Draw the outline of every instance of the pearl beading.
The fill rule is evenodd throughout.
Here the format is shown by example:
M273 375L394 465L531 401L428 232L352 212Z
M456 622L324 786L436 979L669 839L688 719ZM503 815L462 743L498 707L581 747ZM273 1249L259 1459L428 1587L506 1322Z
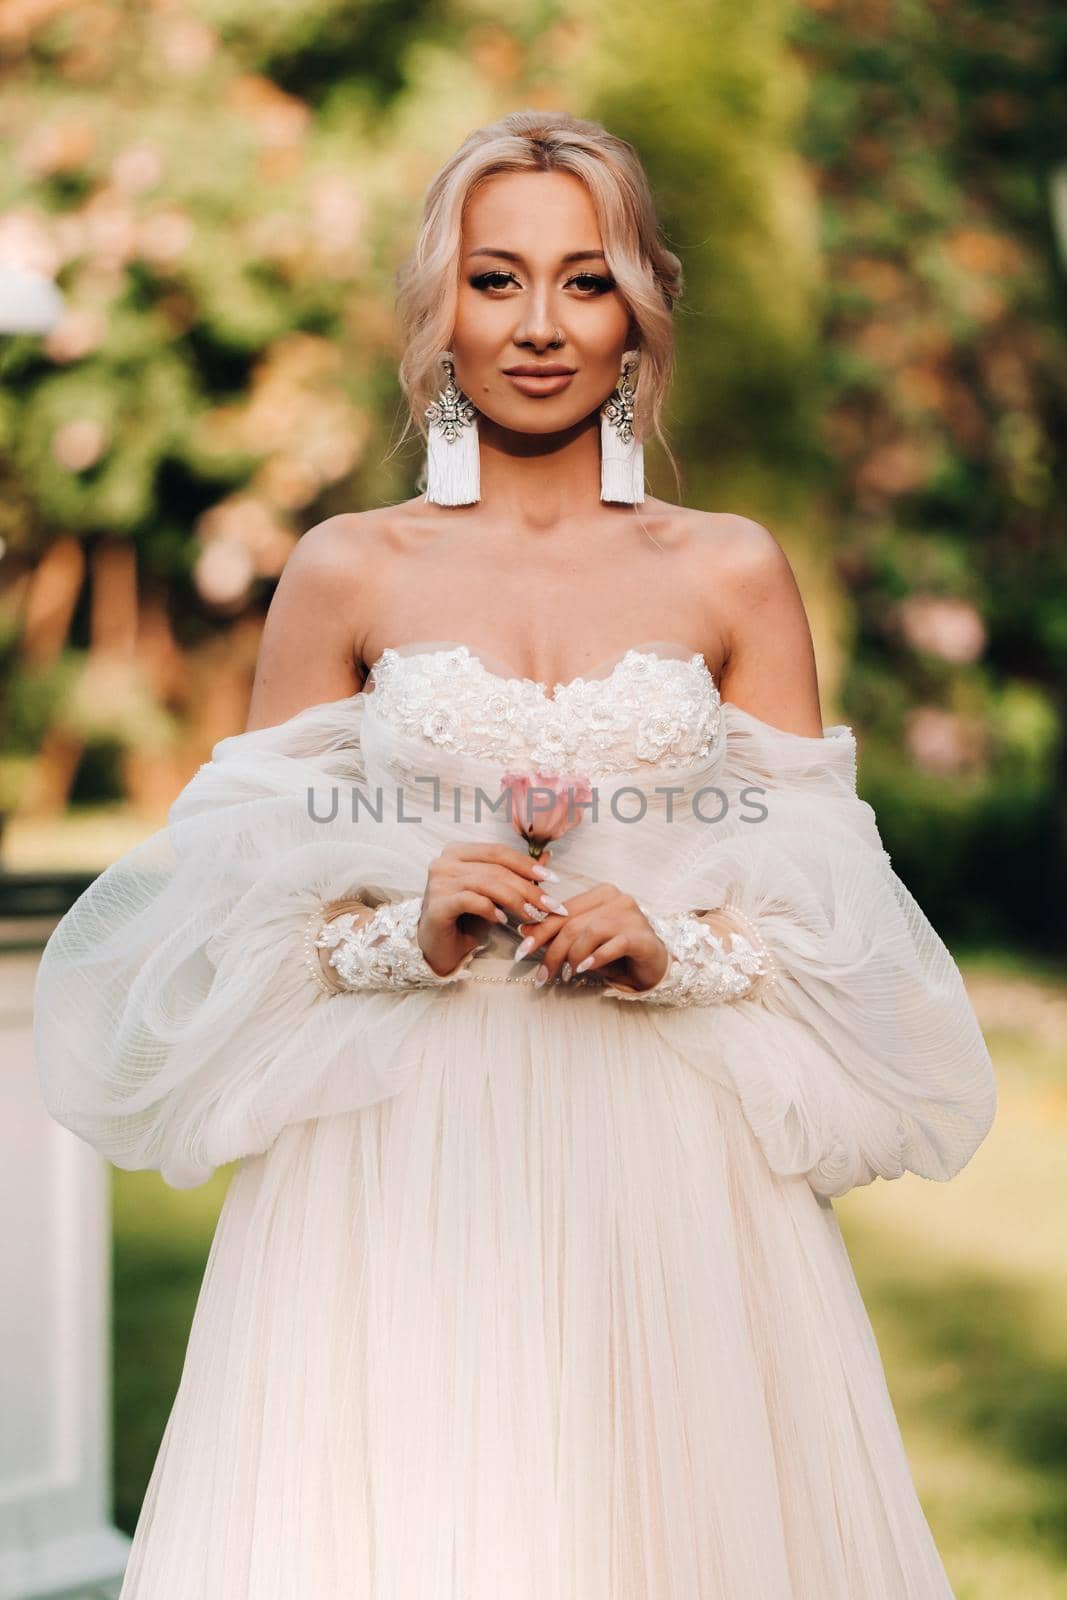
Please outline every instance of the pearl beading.
M750 920L732 906L721 907L751 931L751 938L740 932L730 932L731 944L727 951L724 940L697 914L690 912L661 916L642 908L650 926L668 950L668 967L659 981L647 990L632 990L610 984L606 993L623 1000L676 1006L730 1002L754 996L762 981L773 980L774 969L769 950Z
M719 909L741 924L745 931L745 935L758 956L761 968L758 987L763 994L779 983L779 971L777 963L765 942L756 923L733 902L727 901Z
M329 982L323 972L321 962L316 953L316 938L325 924L323 908L318 907L308 915L305 921L302 945L304 961L315 984L324 994L331 997L344 991Z
M430 966L418 941L416 930L422 907L421 895L381 904L369 919L358 920L351 910L328 918L321 906L306 919L304 935L304 958L320 989L329 996L361 989L434 987L469 978L469 964L480 947L471 951L450 974L439 974ZM334 987L325 976L315 953L318 949L330 949L329 964L337 973L340 987Z
M514 986L541 987L548 988L559 985L571 991L588 987L603 987L604 980L594 973L585 974L566 980L560 975L551 978L542 985L535 985L535 974L517 975L482 973L472 970L470 976L473 982L504 983Z
M476 958L487 946L476 946L450 975L437 975L426 961L415 933L422 900L416 896L404 901L384 903L369 919L357 924L351 911L327 919L324 906L316 908L306 919L303 940L304 960L315 985L329 998L358 988L436 986L460 980L541 988L564 986L571 990L592 988L621 999L678 1005L740 999L769 988L777 982L777 967L755 923L732 902L719 907L747 931L731 934L731 950L726 952L723 940L693 912L663 918L645 909L646 917L669 951L670 961L664 977L649 990L638 991L616 986L595 971L566 978L558 974L538 986L535 973L478 971ZM334 951L329 963L338 973L338 986L329 983L316 952L324 947Z

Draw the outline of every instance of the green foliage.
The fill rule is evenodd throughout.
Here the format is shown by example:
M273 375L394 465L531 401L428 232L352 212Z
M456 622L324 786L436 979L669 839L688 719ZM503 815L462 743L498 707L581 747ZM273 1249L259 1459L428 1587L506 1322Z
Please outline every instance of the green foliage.
M6 447L34 502L41 531L126 532L136 540L143 572L157 571L156 538L176 514L195 538L198 516L236 490L253 486L264 510L291 539L333 491L358 499L355 478L374 423L362 399L388 338L362 330L363 365L343 360L354 293L372 307L387 278L373 230L376 176L365 116L350 98L346 111L316 118L311 103L263 75L261 68L317 38L324 46L344 8L359 33L415 25L418 12L406 5L342 8L328 3L291 8L227 4L163 13L106 3L26 16L22 56L14 50L5 71L4 130L13 136L13 157L0 176L0 208L18 220L29 249L51 268L68 304L63 322L45 340L16 340L6 350L3 379L19 403L3 415ZM299 331L323 345L320 359L280 374L278 358ZM179 505L161 503L160 480L168 461L184 464L186 497ZM343 51L329 61L322 52L319 91L337 85L347 66ZM278 540L250 574L276 578L288 545ZM314 451L307 439L327 417L334 448ZM287 450L293 414L304 404L303 437ZM162 569L173 568L167 534Z
M162 1183L157 1173L112 1171L114 1264L112 1275L114 1318L114 1513L117 1526L132 1535L179 1380L212 1235L233 1170L229 1165L195 1191L174 1191Z
M1063 263L1056 256L1049 225L1050 177L1061 161L1067 28L1061 9L1039 1L1016 7L893 0L889 5L796 7L791 36L812 77L802 148L818 176L824 277L821 314L825 347L822 442L827 461L827 515L838 530L837 569L855 604L854 652L841 697L865 740L864 771L890 853L951 930L981 925L1062 944L1067 842L1061 806L1066 757L1057 729L1067 708L1067 542L1064 524L1067 356L1063 322ZM1022 756L1016 734L1024 724L1037 731Z
M678 318L678 375L667 410L668 438L683 460L688 499L720 509L745 509L721 504L721 484L743 464L784 484L791 474L811 471L811 394L818 354L810 306L818 269L806 176L795 161L792 146L804 92L803 76L786 49L785 30L793 8L784 0L739 7L726 0L673 0L668 13L631 2L596 8L599 46L583 90L593 115L636 146L650 177L666 239L682 260L686 287Z
M59 10L14 4L0 74L0 124L13 156L0 172L0 225L63 289L68 314L47 339L13 338L0 348L0 529L12 563L30 567L54 536L124 536L135 544L141 576L169 584L175 635L193 648L262 606L300 530L334 512L412 493L418 453L388 454L400 420L392 273L410 241L425 183L468 130L520 105L560 106L599 119L638 148L687 283L678 318L678 373L664 418L689 502L768 519L798 561L810 616L852 640L839 705L860 736L866 780L878 787L887 846L918 889L945 881L946 934L977 923L1046 939L1058 933L1020 893L999 904L1000 886L1024 882L1023 853L1045 861L1057 906L1067 890L1063 741L1042 733L1021 779L1004 709L1028 695L1043 729L1063 722L1067 692L1067 547L1063 525L1067 399L1063 269L1052 242L1048 194L1063 113L1067 24L1050 0L1015 7L930 0L758 0L675 0L655 10L631 0L518 0L504 15L485 1L200 0L163 9L74 0ZM954 818L967 895L949 904L944 827ZM653 444L649 472L657 492L673 495L673 481Z

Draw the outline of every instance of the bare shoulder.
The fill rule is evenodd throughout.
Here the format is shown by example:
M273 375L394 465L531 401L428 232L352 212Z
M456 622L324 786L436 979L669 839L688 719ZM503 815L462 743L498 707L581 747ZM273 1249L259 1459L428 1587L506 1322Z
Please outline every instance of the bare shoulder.
M299 539L286 561L272 604L272 611L279 606L295 612L306 606L321 618L321 605L325 602L327 615L343 609L350 639L358 636L362 618L373 608L374 586L392 540L394 506L336 514L310 527Z
M759 612L768 623L777 615L785 624L803 619L806 626L803 603L791 562L777 536L761 522L740 514L685 509L684 515L691 555L693 580L714 606L724 628L728 649L735 622Z
M346 577L361 560L367 560L381 540L386 527L389 508L373 508L365 511L353 511L336 514L310 527L298 540L287 561L286 570L291 566L301 573L311 574L332 567L336 576Z
M742 586L781 583L792 578L792 567L780 542L768 528L754 519L740 514L683 508L682 515L697 565L718 583L730 578Z
M283 722L309 706L353 695L362 686L352 643L361 615L360 598L369 588L379 534L378 513L351 512L328 518L306 530L289 554L269 606L260 643L246 731Z
M301 627L306 616L308 629L314 633L334 625L345 636L343 649L350 645L354 628L358 626L359 598L369 592L382 539L383 518L379 511L341 513L315 524L300 537L287 558L268 612L265 639L283 624L288 629Z
M391 554L403 554L435 521L428 515L422 495L409 500L363 510L344 512L328 518L310 528L301 538L293 553L304 548L304 559L310 566L337 563L341 576L357 574L365 581L368 572L385 562Z
M690 511L697 579L716 609L725 645L725 661L720 688L724 697L772 725L806 736L820 737L822 728L814 644L804 604L791 562L776 535L756 519L732 513Z

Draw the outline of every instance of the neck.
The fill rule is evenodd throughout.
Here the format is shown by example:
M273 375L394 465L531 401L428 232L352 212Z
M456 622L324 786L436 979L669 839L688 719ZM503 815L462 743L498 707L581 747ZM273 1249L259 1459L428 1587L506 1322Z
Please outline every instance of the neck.
M569 429L548 434L522 433L500 427L487 418L479 417L480 499L487 516L536 531L578 521L603 508L600 498L599 414L595 413Z

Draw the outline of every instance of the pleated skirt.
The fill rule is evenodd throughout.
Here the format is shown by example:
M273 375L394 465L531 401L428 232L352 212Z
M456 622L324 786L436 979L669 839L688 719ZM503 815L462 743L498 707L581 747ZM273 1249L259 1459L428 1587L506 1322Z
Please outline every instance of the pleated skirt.
M875 1339L831 1203L770 1169L730 1087L680 1059L651 1023L647 1008L559 985L540 990L505 980L507 961L487 962L438 1009L418 1072L393 1098L359 1111L290 1125L268 1151L239 1163L228 1187L203 1279L180 1382L142 1507L120 1600L952 1600L952 1591L913 1484Z

